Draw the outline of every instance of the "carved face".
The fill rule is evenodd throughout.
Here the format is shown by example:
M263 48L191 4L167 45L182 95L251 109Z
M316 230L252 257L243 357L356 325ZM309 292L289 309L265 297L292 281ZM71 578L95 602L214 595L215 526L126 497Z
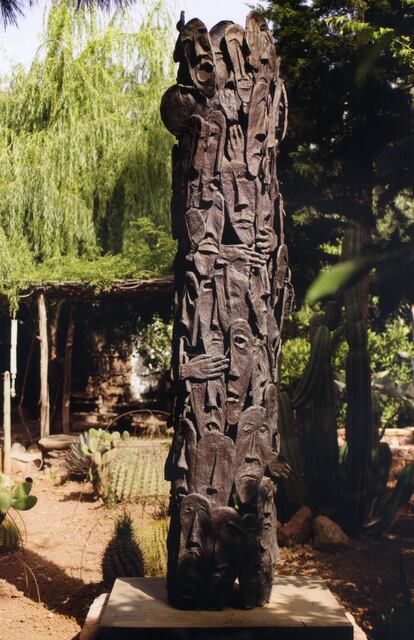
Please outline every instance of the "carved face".
M245 113L247 111L253 84L251 75L246 70L245 60L243 52L244 42L244 31L242 27L236 24L228 26L225 32L225 39L227 48L234 72L237 92L244 106Z
M194 493L186 496L181 500L180 517L180 545L177 570L179 601L180 606L184 608L192 608L197 605L206 570L206 562L211 552L212 538L211 512L208 500L202 496Z
M262 405L267 384L270 376L269 361L265 344L260 340L256 340L254 344L254 364L252 376L252 390L253 404L258 406Z
M206 254L215 255L219 253L224 223L224 203L222 195L218 192L215 192L212 204L208 209L199 209L191 207L187 210L185 216L188 234L191 246L193 250L198 249L201 253Z
M257 514L259 522L260 536L260 543L263 550L270 550L275 559L277 555L277 538L276 529L277 525L276 510L274 500L274 487L271 479L263 477L259 485L257 495Z
M255 181L247 178L246 173L247 167L245 163L237 162L233 162L224 166L222 172L222 186L228 214L231 226L240 242L249 245L253 244L255 240L254 223L256 211L256 186Z
M235 483L238 494L242 503L248 503L255 499L258 485L263 477L271 447L271 432L268 424L266 420L266 413L264 408L252 406L248 408L242 414L238 426L236 442L236 460Z
M252 342L253 338L249 323L245 320L235 320L230 327L230 366L228 375L227 394L227 422L230 424L236 424L240 417L244 404L251 377L253 362L253 347Z
M201 436L207 432L224 431L225 407L224 408L225 398L225 385L224 380L220 379L197 383L192 383L190 395L191 404L196 420L198 432Z
M233 483L233 474L235 455L235 451L234 442L228 437L221 433L213 431L204 435L200 440L197 447L196 458L195 485L197 493L201 494L207 498L212 506L222 506L228 504Z
M206 279L201 282L200 286L198 310L199 312L200 330L205 352L211 355L217 356L224 355L224 338L219 323L216 297L215 296L213 279Z
M276 60L276 56L274 42L266 21L262 15L255 11L251 11L247 17L246 22L246 28L245 35L246 41L249 51L247 58L248 62L255 71L259 70L261 64L270 64L273 71Z
M211 204L217 189L224 151L226 128L225 116L220 111L212 111L207 120L197 115L190 117L189 125L192 132L192 161L188 174L190 179L189 184L189 205L199 207L201 202L205 205Z
M194 491L194 484L193 480L195 465L195 458L197 442L197 437L195 428L191 421L183 418L180 421L179 427L175 430L171 448L168 455L165 466L165 478L170 481L174 482L174 487L177 493L181 494Z
M268 106L267 102L268 92L268 83L264 79L259 79L254 88L252 95L252 99L249 114L247 137L246 156L249 173L253 176L257 176L259 171L261 161L264 153L265 145L268 135Z
M180 29L180 34L176 46L174 54L174 60L186 65L186 70L190 76L192 81L198 90L205 96L210 98L213 97L215 90L215 79L214 60L209 35L206 27L202 21L198 19L192 19ZM179 81L182 79L179 72Z
M240 100L236 94L236 88L234 72L231 65L225 46L224 36L227 28L233 24L231 21L221 21L210 30L210 38L214 55L216 71L216 82L219 101L230 123L238 121L238 109L240 104Z
M225 506L217 508L212 511L212 518L214 534L215 539L214 543L212 563L212 571L209 586L209 600L212 607L221 609L229 602L234 582L239 573L240 567L243 561L245 548L245 537L241 519L238 513L234 509Z

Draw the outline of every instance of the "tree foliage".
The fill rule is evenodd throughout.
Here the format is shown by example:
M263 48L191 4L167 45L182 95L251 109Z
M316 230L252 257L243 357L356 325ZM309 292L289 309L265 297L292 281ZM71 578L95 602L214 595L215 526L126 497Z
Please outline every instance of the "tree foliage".
M17 67L4 83L0 96L0 249L6 259L2 261L2 282L15 279L24 261L27 273L41 265L42 275L47 275L47 266L68 265L80 260L92 263L106 255L115 256L117 274L151 270L148 257L142 262L142 238L137 240L135 253L130 238L137 237L136 222L144 217L154 233L168 225L171 138L160 123L159 104L162 93L171 82L172 72L169 53L172 47L170 18L163 1L146 2L139 28L134 29L127 13L116 12L112 17L100 15L96 10L76 10L65 2L53 4L48 17L43 43L29 71ZM165 252L170 262L172 251L170 242ZM56 278L52 269L47 280ZM165 260L161 260L161 271L165 266Z
M291 262L302 267L296 268L295 283L300 299L322 265L333 263L332 257L325 252L326 243L336 244L344 226L355 220L369 230L374 240L379 240L386 220L402 213L397 204L403 193L410 198L413 172L412 94L411 90L414 73L414 55L411 39L414 21L411 0L268 0L265 13L274 21L274 34L290 101L289 135L281 149L283 192L292 216ZM408 236L412 238L412 222L407 221Z

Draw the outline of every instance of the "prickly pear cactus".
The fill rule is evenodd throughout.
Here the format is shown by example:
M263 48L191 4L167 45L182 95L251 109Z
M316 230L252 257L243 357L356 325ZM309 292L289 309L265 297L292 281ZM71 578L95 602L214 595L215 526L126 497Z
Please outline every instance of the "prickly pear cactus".
M32 482L28 479L24 482L17 484L14 483L10 477L0 472L0 524L4 521L9 510L11 508L22 511L28 510L35 506L37 499L34 495L30 495L32 487Z
M4 553L8 553L17 550L21 545L21 535L17 527L11 520L5 519L0 525L0 554Z
M166 544L168 531L169 519L159 519L144 523L136 528L136 535L144 556L145 566L145 575L153 577L162 576L166 576Z
M142 552L136 538L131 517L125 513L117 520L113 537L108 544L103 556L102 563L102 568L103 580L105 588L111 589L116 579L120 577L140 577L144 576L144 560Z
M97 430L93 428L80 435L78 440L72 444L67 459L68 464L72 474L84 477L92 480L94 469L102 464L102 455L116 446L119 441L129 438L129 432L124 432L122 435L117 431L110 433L102 429Z
M111 502L122 502L126 501L135 502L151 498L160 499L169 495L169 485L164 478L164 465L168 451L165 445L151 441L144 441L140 438L130 438L127 440L119 443L117 447L103 455L102 464L98 471L97 489L104 499Z

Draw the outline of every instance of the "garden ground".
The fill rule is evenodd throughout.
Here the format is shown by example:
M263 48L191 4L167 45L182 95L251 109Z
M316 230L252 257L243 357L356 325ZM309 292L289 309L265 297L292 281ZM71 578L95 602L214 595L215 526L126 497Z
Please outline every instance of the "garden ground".
M39 640L49 638L64 640L77 640L89 607L96 596L102 592L100 564L103 551L112 534L114 520L124 507L108 509L93 493L91 485L70 481L56 487L47 472L39 472L35 480L33 493L38 496L38 503L34 509L23 514L26 531L26 542L22 552L0 557L0 640ZM402 599L399 574L400 552L403 551L408 574L414 577L414 508L412 503L393 533L384 538L375 540L364 538L352 541L349 550L331 555L315 551L311 545L281 550L280 573L314 575L323 577L340 601L354 616L371 640L382 640L386 637L386 628L382 616L401 603ZM135 506L137 518L149 518L150 514Z

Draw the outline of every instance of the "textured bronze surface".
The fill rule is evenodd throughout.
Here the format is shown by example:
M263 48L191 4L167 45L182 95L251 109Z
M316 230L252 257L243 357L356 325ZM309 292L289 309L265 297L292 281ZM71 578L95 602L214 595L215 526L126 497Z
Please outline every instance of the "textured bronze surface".
M175 315L173 345L173 442L166 466L166 478L171 481L171 524L168 539L168 591L170 602L178 607L220 609L230 604L247 608L264 605L270 597L277 554L275 495L277 479L289 475L289 463L279 456L277 422L278 367L283 322L292 298L287 250L284 240L284 211L276 174L277 151L286 129L287 102L272 36L263 17L253 10L247 17L246 29L229 21L221 21L209 32L198 18L185 23L183 14L177 26L179 33L173 57L179 64L177 82L162 98L161 113L164 124L178 139L173 151L172 231L179 244L175 265ZM237 578L240 586L236 591L234 584Z

